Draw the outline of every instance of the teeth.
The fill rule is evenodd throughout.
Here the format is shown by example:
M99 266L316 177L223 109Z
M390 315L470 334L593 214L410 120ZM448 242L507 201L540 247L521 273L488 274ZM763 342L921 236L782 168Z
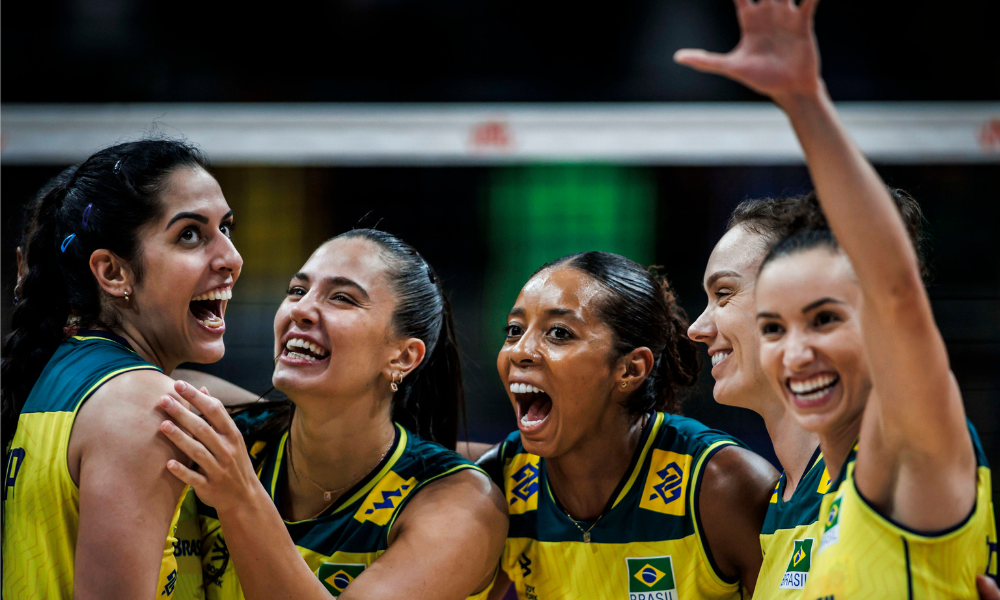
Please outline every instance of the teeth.
M544 393L542 390L536 387L529 384L517 383L510 384L510 389L512 393L517 394L540 393Z
M310 355L289 351L287 356L291 358L302 360L310 361L314 362L320 360Z
M833 375L821 375L805 381L789 381L789 388L797 395L809 394L818 390L822 390L829 386L837 380L837 376ZM802 398L807 400L810 398Z
M290 338L286 343L286 348L290 351L290 355L293 354L292 349L295 348L304 348L309 350L320 357L325 357L328 353L325 349L309 341L299 338Z
M724 352L719 352L711 356L711 361L713 367L717 365L730 356L731 351L722 351Z
M224 323L223 319L216 317L217 318L202 320L198 320L199 322L207 327L214 329L222 327Z
M526 414L521 417L521 422L524 426L529 427L536 425L542 422L545 419L536 420L538 421L529 420L527 414Z
M214 290L200 295L193 298L192 301L217 300L230 300L232 297L232 290L231 289L219 290Z

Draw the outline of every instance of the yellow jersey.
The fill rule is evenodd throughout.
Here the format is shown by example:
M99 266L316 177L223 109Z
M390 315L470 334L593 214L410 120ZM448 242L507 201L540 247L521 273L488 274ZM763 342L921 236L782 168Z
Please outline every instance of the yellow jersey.
M740 582L720 573L709 552L699 515L699 492L706 462L721 448L740 444L736 439L684 417L656 412L650 415L632 462L602 515L596 521L574 522L561 507L547 484L545 459L526 452L518 432L512 433L500 447L499 458L503 468L503 482L511 525L500 565L515 587L518 598L525 600L545 600L570 597L600 598L611 600L675 600L679 598L736 599L741 597Z
M386 550L392 525L409 501L428 483L463 470L472 469L482 472L479 467L457 454L435 443L419 438L397 424L395 441L380 465L320 515L312 519L285 523L289 534L303 558L334 599ZM205 595L209 600L244 600L238 575L231 561L227 544L215 510L199 502L198 507L203 537L201 548L203 563ZM280 481L287 476L287 462L284 457L288 435L287 431L275 442L248 439L251 457L261 482L277 506L282 502ZM266 411L254 417L250 410L233 417L241 431L247 432L253 425L252 420L266 420ZM489 588L472 598L485 598Z
M980 574L997 575L997 538L991 494L991 473L977 435L970 425L970 430L977 457L977 496L974 508L966 519L948 530L932 533L915 532L885 517L859 493L855 485L853 456L845 465L844 474L838 489L827 494L822 503L820 515L823 529L808 581L802 595L803 600L932 599L978 599L975 577Z
M7 451L7 474L3 495L3 599L14 600L24 598L71 599L73 595L75 553L79 521L79 489L69 473L68 448L74 422L80 408L104 383L121 374L138 370L160 370L137 355L124 339L106 332L83 331L60 344L32 388L19 417L16 431ZM172 536L167 537L155 597L170 599L177 576ZM170 525L171 535L178 519L180 502Z
M831 479L821 453L817 447L789 501L783 499L788 476L782 472L770 501L760 537L763 560L753 596L754 600L798 599L805 586L822 527L818 517L820 506L825 494L831 489Z

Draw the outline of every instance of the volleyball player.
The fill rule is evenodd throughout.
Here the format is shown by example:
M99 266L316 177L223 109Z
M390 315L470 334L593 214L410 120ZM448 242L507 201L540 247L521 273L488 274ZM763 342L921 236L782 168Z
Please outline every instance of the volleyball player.
M498 370L516 413L519 429L480 461L505 489L510 519L510 529L493 598L501 598L512 581L519 598L531 600L562 597L569 593L598 598L739 598L742 587L752 591L761 560L758 536L776 474L771 466L728 435L678 415L681 389L694 383L699 371L696 346L685 335L687 324L668 285L634 262L615 254L588 252L563 258L541 268L523 287L508 317L506 340L498 356Z
M486 590L493 579L508 526L501 494L478 467L430 439L454 448L463 391L450 307L433 270L414 249L388 233L365 229L344 233L321 246L293 278L274 322L276 365L272 382L292 403L238 412L235 424L221 403L180 382L177 389L208 419L207 423L167 397L163 405L184 430L164 421L164 433L200 465L197 472L171 460L171 472L195 489L203 509L206 596L211 599L262 598L393 598L460 599Z
M822 504L823 531L814 544L805 597L913 597L914 591L933 597L975 597L974 576L996 573L996 533L990 492L990 473L974 433L967 424L961 398L920 277L920 264L901 217L883 183L843 130L820 77L818 55L812 29L816 0L806 0L798 7L789 2L737 2L743 38L732 54L719 55L698 51L679 51L678 62L728 76L770 97L787 113L803 147L818 196L832 229L806 229L774 246L763 260L756 291L762 365L772 385L804 428L817 432L828 470L838 475Z
M222 357L225 301L243 263L229 239L233 216L214 178L205 170L203 157L191 146L168 139L119 144L94 154L73 171L64 172L43 195L27 227L31 235L21 262L26 269L16 294L18 301L12 316L13 331L3 347L3 427L5 438L3 594L5 598L170 597L176 576L171 533L183 487L162 466L170 458L187 460L157 431L164 415L154 407L161 395L172 391L171 371L183 361L212 362ZM76 334L65 340L67 324ZM217 295L216 300L202 300L208 292Z

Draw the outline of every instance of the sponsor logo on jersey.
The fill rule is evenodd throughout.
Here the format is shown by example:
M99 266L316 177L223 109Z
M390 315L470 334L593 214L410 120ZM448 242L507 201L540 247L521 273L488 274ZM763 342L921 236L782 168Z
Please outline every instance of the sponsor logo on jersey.
M518 559L518 564L522 571L522 577L526 577L531 574L532 571L530 567L532 562L523 551Z
M222 579L229 565L230 555L226 542L220 531L220 532L214 541L206 562L203 567L204 577L207 584L213 584L220 587L222 586Z
M418 481L414 478L405 481L393 471L389 471L370 492L354 516L357 521L362 522L370 521L383 526L389 522L395 510L403 500L415 487Z
M681 516L685 515L685 501L692 459L689 455L654 449L651 460L640 502L640 508L671 515Z
M202 540L198 539L179 539L173 543L174 553L175 557L197 556L201 555Z
M824 470L821 476L816 492L820 494L824 494L828 493L832 484L832 479L828 469L824 466Z
M661 557L648 557L626 558L628 577L629 600L677 600L678 597L672 563L672 556L663 556Z
M506 492L509 514L520 514L537 509L537 502L539 485L540 457L530 454L519 454L514 457L504 471L509 475L505 481Z
M829 507L826 518L820 544L818 551L821 552L826 548L839 540L839 535L841 512L841 505L844 494L839 494Z
M4 485L3 496L3 500L7 500L9 489L12 500L14 496L14 488L17 476L20 469L23 464L25 457L25 450L22 448L12 448L8 455L6 470L7 476Z
M814 542L814 538L804 538L806 539L793 540L793 547L792 554L785 573L779 586L779 589L804 589L811 566L812 550Z
M324 562L317 571L317 576L334 598L338 598L340 594L344 592L348 585L363 572L366 567L364 564L343 564Z
M164 588L160 595L163 596L171 597L173 593L176 584L177 578L177 570L175 569L168 573Z

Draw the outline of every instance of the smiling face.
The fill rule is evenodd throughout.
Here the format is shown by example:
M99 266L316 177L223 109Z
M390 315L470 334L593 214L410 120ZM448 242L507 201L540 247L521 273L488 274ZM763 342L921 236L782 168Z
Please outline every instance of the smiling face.
M278 310L274 321L276 365L272 380L275 387L294 400L302 396L341 397L359 397L373 389L388 389L388 379L385 375L393 355L398 350L392 325L396 299L388 281L386 264L381 257L377 244L361 238L338 238L321 245L292 279L285 299Z
M754 296L757 272L767 250L765 237L737 225L728 231L715 246L705 270L704 286L708 299L707 307L687 331L691 339L706 344L712 363L712 374L715 380L713 394L718 403L761 411L762 404L781 401L773 393L760 365L759 346Z
M778 392L803 428L824 435L830 435L860 426L860 419L872 387L862 342L860 317L861 291L849 260L840 251L819 247L776 258L764 267L757 284L758 329L760 333L762 365L774 390Z
M614 396L615 389L612 330L598 318L598 304L606 291L585 273L572 267L556 266L538 273L525 285L508 317L506 339L497 359L497 368L516 413L522 441L529 452L545 457L559 456L573 449L590 437L599 435L608 419L621 416L625 410Z
M216 180L201 167L182 167L168 175L161 195L159 216L139 231L144 278L132 286L130 309L122 312L125 324L140 331L166 364L186 362L210 363L220 360L224 353L224 314L233 285L240 275L242 259L231 241L232 213Z

